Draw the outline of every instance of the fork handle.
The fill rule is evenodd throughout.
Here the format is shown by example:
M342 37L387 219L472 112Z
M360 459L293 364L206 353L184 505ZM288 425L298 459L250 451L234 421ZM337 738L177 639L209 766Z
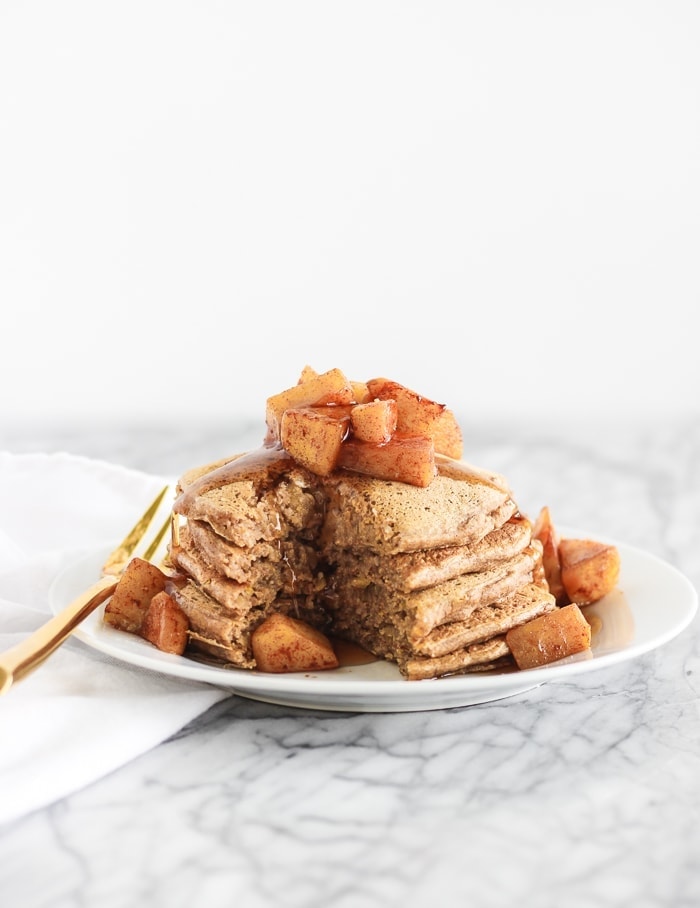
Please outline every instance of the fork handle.
M58 648L81 622L112 594L116 586L116 580L112 575L102 578L79 596L69 605L40 627L24 640L0 655L0 679L4 679L6 683L0 685L0 694L8 689L12 683L24 677L36 668Z

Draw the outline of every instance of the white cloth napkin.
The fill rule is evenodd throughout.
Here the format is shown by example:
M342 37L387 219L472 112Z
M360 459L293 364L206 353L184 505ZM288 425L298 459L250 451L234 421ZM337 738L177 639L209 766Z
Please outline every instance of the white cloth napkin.
M0 700L0 823L12 820L56 801L102 777L165 740L229 693L208 685L166 676L113 660L72 637L31 675L16 683ZM7 650L50 617L49 590L54 579L77 558L99 545L109 549L122 539L167 479L68 454L16 455L0 452L0 649Z

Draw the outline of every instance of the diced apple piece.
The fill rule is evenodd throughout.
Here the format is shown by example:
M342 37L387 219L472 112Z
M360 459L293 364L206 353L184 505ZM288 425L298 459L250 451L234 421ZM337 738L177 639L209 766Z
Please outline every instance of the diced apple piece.
M298 380L297 384L302 384L307 381L313 378L317 378L319 374L314 368L307 364L303 367Z
M388 480L398 481L421 487L427 487L435 477L437 472L434 447L432 440L426 436L408 437L394 435L390 441L382 445L376 445L350 438L342 444L338 460L338 466L378 478Z
M171 596L164 590L153 597L147 610L139 632L140 636L164 652L180 655L184 653L188 641L189 621L186 615Z
M436 452L455 459L460 459L463 455L463 438L461 430L454 414L450 409L446 408L436 421L432 431L433 440Z
M271 444L280 440L280 427L283 413L289 409L330 404L354 404L354 393L352 385L340 369L333 369L323 373L314 375L292 387L268 398L266 404L266 423L267 429L266 444Z
M257 669L264 672L280 673L289 672L305 672L338 668L339 661L329 640L322 632L303 621L281 613L275 613L263 621L254 631L251 638L251 643Z
M397 432L409 436L424 435L432 439L436 430L436 426L445 410L445 405L437 403L425 397L397 382L382 378L376 378L366 382L369 392L373 399L387 400L392 399L396 401L398 409Z
M536 553L536 557L532 572L532 583L548 592L551 592L545 574L542 556L542 547L540 542L533 539L531 544L533 549ZM537 551L537 546L539 546L539 551Z
M366 403L371 399L369 393L366 382L350 381L353 392L352 403ZM305 365L302 370L298 381L298 385L311 379L318 377L319 373L309 365Z
M314 410L319 415L337 419L345 419L348 430L350 425L350 417L355 404L331 404L320 406L314 406L308 409Z
M558 605L565 605L570 601L567 595L562 582L559 549L560 538L552 519L549 507L543 506L540 511L533 526L533 537L539 540L542 544L543 550L542 561L545 577L549 590L555 598Z
M350 416L354 437L361 441L377 444L382 444L388 442L396 431L398 414L398 408L395 400L375 400L370 402L356 405L351 409Z
M589 539L580 539L562 538L559 543L559 555L561 567L561 578L564 589L570 601L582 605L596 602L614 589L618 583L620 570L620 557L618 547Z
M138 633L142 625L148 608L153 597L164 590L168 578L158 567L143 559L135 557L127 565L117 584L116 588L104 611L104 622L112 627L132 633Z
M281 418L280 439L282 446L295 461L317 475L327 476L334 470L337 464L342 443L349 430L349 416L326 415L321 410L308 407L286 409ZM323 408L331 412L334 407Z
M366 382L351 381L351 385L352 385L355 403L360 404L369 402L372 398L370 394Z
M578 606L574 603L554 610L509 630L506 634L506 643L520 669L533 668L547 664L589 649L591 644L591 628Z

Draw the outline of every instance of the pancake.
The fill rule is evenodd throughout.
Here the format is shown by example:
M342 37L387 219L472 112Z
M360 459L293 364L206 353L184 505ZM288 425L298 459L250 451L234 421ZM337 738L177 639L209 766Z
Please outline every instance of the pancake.
M439 473L427 488L421 488L400 482L384 481L348 471L339 471L326 480L327 511L320 543L326 548L366 550L383 556L448 546L462 546L474 543L502 524L518 511L505 479L462 462L437 457Z
M554 601L546 590L532 581L534 560L537 556L535 547L530 551L508 560L497 568L463 575L450 581L408 594L400 593L376 585L360 590L343 589L327 600L334 632L366 648L382 658L397 662L401 668L413 656L437 657L487 639L536 616L553 606Z
M335 569L335 578L349 588L366 586L371 581L393 589L408 592L427 588L462 575L492 568L525 550L532 538L532 527L529 521L518 513L508 518L506 522L475 542L467 545L449 545L407 553L384 555L367 550L330 550L327 554Z
M485 670L508 663L509 653L504 647L504 631L551 607L554 600L536 581L543 551L502 476L464 462L438 456L438 476L425 488L339 469L326 478L307 471L278 448L263 448L187 471L179 480L169 560L187 579L172 594L190 621L190 649L237 667L255 668L250 635L264 619L277 611L296 616L330 634L359 644L377 657L394 661L406 678L438 677L449 673Z
M179 483L180 496L174 509L192 519L206 520L218 534L240 546L248 546L261 539L280 539L289 529L313 531L322 519L321 547L364 549L384 555L416 551L448 545L468 545L482 538L514 515L518 509L504 478L460 461L437 458L440 472L428 487L421 488L400 482L381 480L341 469L324 479L303 469L279 449L261 449L185 473Z

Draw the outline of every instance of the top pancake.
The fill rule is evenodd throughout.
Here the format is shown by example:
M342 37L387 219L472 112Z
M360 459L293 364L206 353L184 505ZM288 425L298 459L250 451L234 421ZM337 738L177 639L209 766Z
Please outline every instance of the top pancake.
M462 462L438 457L438 474L428 487L418 487L400 482L383 480L340 469L327 478L318 477L294 463L283 452L263 450L189 471L179 482L183 493L175 508L190 518L206 521L222 536L238 546L251 545L257 541L284 538L291 532L305 532L318 538L322 548L365 550L384 555L413 552L444 546L468 546L507 522L518 510L504 478Z

